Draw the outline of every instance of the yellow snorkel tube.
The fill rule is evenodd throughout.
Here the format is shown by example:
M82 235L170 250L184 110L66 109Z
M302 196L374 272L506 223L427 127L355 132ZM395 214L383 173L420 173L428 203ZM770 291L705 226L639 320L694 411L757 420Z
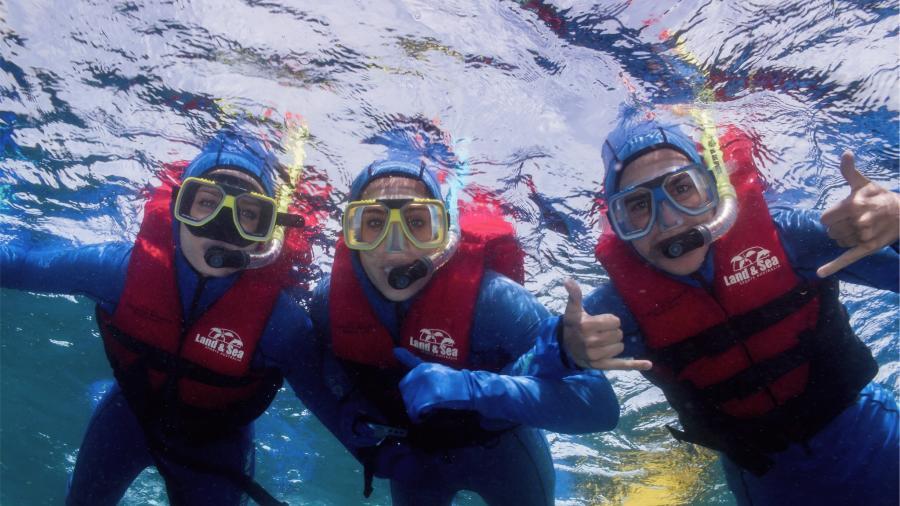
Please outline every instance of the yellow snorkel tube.
M711 119L708 112L697 108L692 108L692 114L702 129L701 142L703 149L703 157L706 165L713 174L715 179L718 198L715 215L709 222L694 227L663 242L659 246L665 256L672 259L677 258L693 250L709 244L721 237L731 228L737 219L738 209L736 194L724 164L723 154L719 143L715 125Z
M276 211L279 218L272 237L263 250L257 252L247 253L246 269L259 268L270 264L275 261L282 249L284 243L286 226L298 227L303 225L303 218L299 216L288 215L288 210L293 194L302 174L303 162L305 158L305 143L308 138L308 130L304 125L288 131L286 143L287 150L292 160L291 164L287 167L287 182L278 185L275 199L277 204ZM286 221L281 218L291 216Z

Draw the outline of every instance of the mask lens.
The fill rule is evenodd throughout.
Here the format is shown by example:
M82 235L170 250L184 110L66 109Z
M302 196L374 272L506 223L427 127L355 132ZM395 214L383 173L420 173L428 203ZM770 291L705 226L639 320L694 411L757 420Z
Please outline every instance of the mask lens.
M263 238L267 237L273 226L275 217L275 211L274 202L257 197L251 194L242 194L235 198L235 212L237 217L237 221L244 234L254 237Z
M707 178L697 170L692 168L687 170L677 172L666 178L663 188L670 200L679 207L688 211L705 210L712 202L710 189Z
M180 191L179 198L178 215L183 221L195 224L203 222L213 216L221 207L226 194L217 186L203 183L198 181L189 181L184 185Z
M389 216L390 210L379 204L370 204L355 206L351 205L346 211L345 224L345 238L349 247L357 249L366 249L376 246L379 241L383 239Z
M404 226L410 238L421 244L428 245L432 244L440 240L443 223L443 214L438 206L431 204L413 203L408 204L401 210Z
M649 229L653 212L653 200L652 191L645 188L636 188L636 189L618 197L610 202L610 212L616 226L621 234L626 237L633 236Z
M442 203L423 199L387 199L382 201L361 201L350 204L345 212L344 223L344 235L347 246L352 249L361 250L370 250L376 248L388 237L392 245L396 247L397 241L407 241L419 249L428 249L441 247L446 239L446 215Z

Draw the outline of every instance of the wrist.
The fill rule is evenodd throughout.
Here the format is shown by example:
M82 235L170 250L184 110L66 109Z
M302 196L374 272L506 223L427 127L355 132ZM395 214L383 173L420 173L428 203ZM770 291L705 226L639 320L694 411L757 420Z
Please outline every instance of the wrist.
M584 369L579 366L569 354L565 346L564 333L564 326L563 319L559 318L555 332L556 336L556 345L558 349L560 360L565 368L580 371Z

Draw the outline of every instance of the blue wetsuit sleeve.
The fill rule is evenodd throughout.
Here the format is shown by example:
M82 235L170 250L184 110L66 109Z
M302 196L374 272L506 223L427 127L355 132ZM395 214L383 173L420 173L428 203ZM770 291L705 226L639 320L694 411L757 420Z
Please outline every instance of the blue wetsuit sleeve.
M606 283L593 290L583 301L584 311L591 315L605 314L609 313L615 315L620 319L623 336L624 351L619 356L643 358L645 354L645 345L636 320L625 304L612 283Z
M308 314L301 304L302 293L298 290L283 290L277 300L269 319L258 348L258 356L261 361L260 366L279 369L294 389L294 383L300 384L306 359L305 346L312 338L312 323Z
M256 366L277 368L305 407L348 448L353 448L348 434L344 434L341 422L341 398L333 392L328 383L336 378L334 367L327 367L328 360L324 354L318 327L314 327L312 318L302 306L300 302L308 292L298 289L282 292L270 318L258 354L261 362ZM310 307L319 309L315 294ZM345 381L341 386L350 387ZM325 323L318 319L320 325Z
M586 433L610 430L618 423L619 405L611 386L601 371L586 371L571 374L563 378L552 379L529 376L513 376L482 371L469 371L468 377L473 408L486 418L496 420L506 420L530 426L567 434Z
M514 375L531 375L548 378L556 378L565 376L575 371L580 370L564 350L561 343L562 333L562 316L551 316L540 320L535 337L534 346L522 354L512 363L506 366L502 372Z
M469 365L474 369L495 369L499 366L504 366L503 373L517 375L533 375L545 377L560 377L571 372L564 368L556 335L560 317L553 315L530 293L512 280L492 271L487 271L482 281L476 308L472 328L472 354Z
M115 305L123 292L129 258L133 245L129 243L108 243L74 248L31 249L14 246L3 246L0 250L0 284L5 288L50 293L84 295L97 302L109 305Z
M520 360L521 356L535 351L537 336L543 333L543 341L555 340L558 317L554 317L524 288L496 273L488 272L483 280L471 336L473 359L470 363L475 369L477 362L474 358L507 358L500 374L483 370L469 371L468 380L474 408L487 418L510 421L563 433L581 433L613 429L618 421L619 406L611 387L603 373L592 371L568 371L565 377L538 377L534 375L523 375L525 371L538 372L541 367L540 349L532 359ZM560 362L559 349L552 349L548 360Z
M820 213L813 211L773 207L771 214L778 229L782 244L792 264L800 275L809 280L818 280L815 270L846 251L827 235L827 231L820 221ZM834 275L842 281L897 292L900 281L897 274L900 257L895 249L888 246L846 267Z
M328 299L330 276L325 276L314 290L309 307L309 325L292 330L303 335L284 336L289 344L281 349L272 348L271 351L286 356L278 362L291 361L281 366L285 377L299 399L316 417L347 449L356 455L356 449L375 445L379 439L353 433L354 418L361 413L371 414L377 419L376 408L361 395L353 395L354 385L328 346L330 331L328 319Z

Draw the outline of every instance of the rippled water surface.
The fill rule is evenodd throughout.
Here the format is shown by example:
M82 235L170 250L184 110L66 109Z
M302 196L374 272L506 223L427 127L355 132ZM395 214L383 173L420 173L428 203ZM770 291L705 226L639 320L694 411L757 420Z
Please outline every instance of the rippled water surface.
M720 123L738 124L759 141L755 159L769 184L771 202L822 210L847 194L837 169L841 150L852 148L864 173L895 190L898 182L898 3L835 0L661 2L637 0L613 2L476 0L426 1L118 1L0 1L0 235L4 241L41 246L93 243L133 238L140 222L141 203L164 162L193 158L203 138L225 122L251 120L281 148L284 163L294 163L287 140L304 123L309 129L304 176L314 202L328 218L317 239L316 264L327 272L338 225L338 209L354 173L383 152L381 147L360 142L382 129L431 123L450 136L472 167L467 183L495 189L508 205L528 255L528 287L555 311L564 307L563 277L574 276L587 290L606 279L591 253L600 226L593 204L600 181L600 142L614 123L620 103L705 102ZM60 504L92 406L111 376L87 300L4 291L0 308L0 501L5 505ZM559 504L733 504L713 455L672 442L663 426L675 417L660 395L636 374L612 374L624 408L620 430L587 436L550 435L557 471L557 496ZM286 390L257 425L257 475L262 483L293 504L359 504L362 469ZM872 346L882 367L877 379L899 390L896 296L846 285L843 292L859 334ZM165 504L160 476L147 470L130 489L125 504ZM387 483L378 482L370 504L390 504ZM459 504L481 504L476 497L460 496Z

